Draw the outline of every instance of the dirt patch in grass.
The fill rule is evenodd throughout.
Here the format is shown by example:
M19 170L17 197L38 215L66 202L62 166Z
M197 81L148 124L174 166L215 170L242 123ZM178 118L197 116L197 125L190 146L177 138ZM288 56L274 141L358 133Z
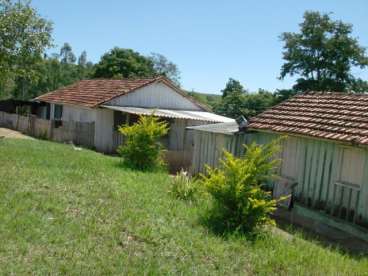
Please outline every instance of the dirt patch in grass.
M20 132L5 128L0 128L0 138L10 138L27 139L34 139L29 136L25 135Z

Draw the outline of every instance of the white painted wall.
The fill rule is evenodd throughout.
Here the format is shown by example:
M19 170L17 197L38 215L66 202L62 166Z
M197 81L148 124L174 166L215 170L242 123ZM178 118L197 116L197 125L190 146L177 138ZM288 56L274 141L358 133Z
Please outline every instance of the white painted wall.
M123 106L143 107L150 108L175 109L178 110L192 110L199 111L203 110L188 99L170 87L163 83L158 82L141 88L135 91L119 97L114 99L109 102L105 103L106 105Z
M95 145L97 150L99 151L106 152L110 152L112 151L113 143L113 127L114 119L113 112L112 110L104 109L96 109L95 112L96 112L95 129Z
M64 121L68 121L89 122L94 122L96 119L96 109L86 108L78 106L64 105L63 104L62 120Z
M55 104L51 103L50 106L50 120L53 120L54 118Z

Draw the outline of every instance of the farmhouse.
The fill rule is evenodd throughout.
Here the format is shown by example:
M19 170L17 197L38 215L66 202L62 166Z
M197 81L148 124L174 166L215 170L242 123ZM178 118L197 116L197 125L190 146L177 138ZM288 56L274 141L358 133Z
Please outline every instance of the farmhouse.
M154 77L156 78L136 79L104 80L105 79L83 80L71 85L37 97L35 101L46 104L39 113L42 118L53 120L59 120L62 128L62 122L71 122L94 123L94 145L98 151L107 152L114 152L123 141L123 137L118 131L118 126L124 123L132 124L136 122L139 115L148 115L153 114L169 122L170 130L164 142L167 149L169 158L185 160L190 162L192 144L191 137L185 136L185 128L189 126L232 121L231 119L211 113L207 108L194 100L165 77Z
M368 95L362 94L322 93L309 93L296 96L270 109L251 119L245 131L239 131L235 123L229 123L192 127L194 135L193 173L203 172L205 163L216 167L223 148L237 155L243 154L242 144L248 144L254 141L259 144L267 143L281 136L288 136L282 143L282 149L280 156L282 162L279 169L280 178L273 183L274 190L281 186L289 187L295 203L328 215L337 218L350 222L356 225L368 226Z

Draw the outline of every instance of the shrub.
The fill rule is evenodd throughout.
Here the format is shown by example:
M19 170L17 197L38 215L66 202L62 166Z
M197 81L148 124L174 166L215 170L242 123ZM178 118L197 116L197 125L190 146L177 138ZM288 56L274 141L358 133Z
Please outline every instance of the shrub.
M228 152L224 151L224 156L218 169L207 168L208 176L201 175L202 182L213 199L215 204L212 210L212 214L217 220L221 220L227 229L222 230L239 230L243 232L254 232L261 226L274 223L270 216L276 207L276 201L272 199L271 194L263 189L264 184L275 176L275 169L280 161L273 157L278 150L278 141L264 146L258 146L254 143L249 146L245 146L245 152L244 156L237 158Z
M162 137L168 133L168 127L167 123L159 120L159 118L152 116L140 116L139 121L131 126L124 125L119 128L119 130L125 137L123 145L119 146L118 153L123 156L123 160L126 165L134 168L144 170L156 168L164 165L163 156L163 147L159 141L161 137Z
M170 190L169 192L175 197L179 199L186 200L193 200L196 192L196 187L195 183L189 175L183 170L182 170L176 174L172 179L171 183Z

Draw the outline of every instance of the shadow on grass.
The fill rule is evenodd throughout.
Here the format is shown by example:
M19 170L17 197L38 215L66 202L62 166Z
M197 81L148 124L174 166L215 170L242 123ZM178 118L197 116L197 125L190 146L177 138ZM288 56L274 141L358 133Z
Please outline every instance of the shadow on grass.
M125 162L123 158L120 158L120 160L114 163L114 166L118 168L136 172L146 173L168 173L168 171L166 167L164 166L158 166L150 168L147 168L143 169L137 168L131 165L127 162Z
M324 248L329 249L340 252L347 255L352 258L359 260L362 259L367 258L368 250L368 243L364 241L358 239L352 236L351 239L337 240L327 236L319 234L312 230L302 226L295 224L293 224L286 220L278 217L276 217L277 227L283 231L292 235L313 243Z
M277 225L276 232L279 234L285 233L281 236L292 236L292 238L298 238L314 244L325 249L339 252L357 260L364 259L368 257L368 243L352 238L344 241L332 240L325 236L320 235L313 231L297 225L292 224L284 219L275 218ZM208 229L211 233L224 239L242 238L252 243L261 239L266 239L270 237L271 233L276 233L270 227L258 228L252 231L243 227L237 227L235 223L232 223L228 216L227 216L215 207L210 207L203 211L199 218L199 223Z
M226 240L235 238L239 238L244 239L251 242L261 239L269 235L269 233L264 229L257 228L255 229L249 229L245 226L239 226L239 224L231 220L227 214L223 212L217 207L209 207L208 209L204 210L201 214L199 218L199 224L205 227L213 234L222 238Z

